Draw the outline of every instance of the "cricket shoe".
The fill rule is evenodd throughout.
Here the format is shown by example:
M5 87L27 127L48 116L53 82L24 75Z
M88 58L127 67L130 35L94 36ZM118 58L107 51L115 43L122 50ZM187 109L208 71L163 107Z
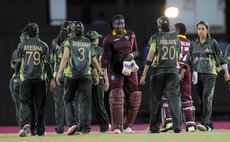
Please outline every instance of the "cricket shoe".
M120 129L115 129L113 132L113 134L121 134L121 133Z
M170 123L166 123L165 129L164 127L161 131L162 132L166 132L173 129L173 123L171 121Z
M129 127L127 127L124 131L123 129L123 133L128 134L133 134L135 132Z
M198 124L197 127L198 130L203 131L207 131L207 127L201 124Z
M19 131L19 135L20 137L24 137L27 136L28 132L30 128L30 125L29 124L25 124L21 130Z
M148 134L156 133L160 133L160 132L159 128L155 128L152 130L151 131L149 126L148 128L147 126L146 131Z
M80 129L79 125L76 125L76 124L72 126L68 129L67 134L68 135L74 135L76 133L74 132L80 131Z
M194 126L189 126L187 129L188 132L195 132L196 130Z
M211 128L211 127L200 124L198 124L197 126L197 130L198 129L201 131L208 131L209 132L213 130L213 128Z

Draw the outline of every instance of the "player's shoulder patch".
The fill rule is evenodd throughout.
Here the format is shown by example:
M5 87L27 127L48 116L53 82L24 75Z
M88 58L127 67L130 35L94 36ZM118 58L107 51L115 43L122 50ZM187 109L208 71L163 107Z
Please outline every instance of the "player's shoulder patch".
M150 39L150 41L153 41L157 39L158 35L157 33L156 33L152 35Z
M152 42L156 41L157 37L157 34L154 34L150 37L147 47L150 48Z
M130 40L130 37L127 35L126 35L123 37L127 40Z
M135 33L131 31L127 31L127 33L124 37L126 40L135 39Z

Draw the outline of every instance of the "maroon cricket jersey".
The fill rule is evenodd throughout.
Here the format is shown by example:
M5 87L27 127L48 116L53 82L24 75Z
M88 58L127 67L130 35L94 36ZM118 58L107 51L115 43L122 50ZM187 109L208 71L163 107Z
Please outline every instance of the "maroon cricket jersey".
M136 39L134 32L124 30L125 34L122 36L115 35L117 34L113 32L105 37L103 41L103 46L102 63L102 67L109 67L117 74L121 75L122 73L123 66L123 62L125 58L128 54L132 52L136 52L138 50L137 46Z
M189 51L189 47L191 43L189 39L187 39L185 35L178 35L179 41L180 39L181 47L180 62L180 64L183 64L185 62L187 55L188 49Z

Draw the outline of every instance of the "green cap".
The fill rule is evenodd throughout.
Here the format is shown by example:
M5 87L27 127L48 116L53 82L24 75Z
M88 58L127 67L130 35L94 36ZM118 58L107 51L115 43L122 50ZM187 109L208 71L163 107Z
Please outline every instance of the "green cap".
M103 36L97 32L95 31L90 31L86 34L87 36L87 37L91 39L102 38Z

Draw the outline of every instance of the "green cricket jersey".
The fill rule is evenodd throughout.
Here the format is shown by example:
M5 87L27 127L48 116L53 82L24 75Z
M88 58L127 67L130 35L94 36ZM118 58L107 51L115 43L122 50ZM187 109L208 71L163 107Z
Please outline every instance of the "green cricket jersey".
M225 57L224 55L225 58L228 62L228 69L230 72L230 44L229 44L226 49L225 52Z
M51 61L53 65L54 72L53 76L56 77L57 72L58 72L62 57L63 57L64 47L63 43L61 46L58 45L56 40L55 38L52 42L50 50L50 55Z
M21 62L20 74L20 78L23 82L23 80L38 81L45 80L46 74L44 70L45 66L45 65L50 63L49 58L49 49L46 43L42 41L38 38L29 38L19 43L17 51L17 62Z
M69 48L70 52L70 58L68 62L68 65L64 72L66 77L81 76L91 74L91 67L90 69L91 60L92 56L94 56L92 53L92 48L90 40L83 36L81 37L76 37L67 39L64 43L65 48Z
M150 39L148 46L150 49L149 53L150 52L154 52L154 57L152 65L153 69L155 70L157 74L162 73L174 73L178 74L179 72L179 57L181 48L180 47L180 42L176 35L177 34L166 32L161 32L154 34Z
M95 55L99 63L101 62L102 55L102 51L103 51L102 47L97 46L92 44L92 48Z
M11 68L15 70L16 68L16 64L17 54L17 50L18 49L14 50L13 54L11 56L11 63L10 61Z
M56 39L54 40L53 41L51 45L50 56L51 54L51 60L53 64L53 68L54 70L53 75L55 78L58 72L62 57L63 57L64 49L64 42L59 46L57 43ZM64 79L65 72L68 70L64 70L64 72L63 72L61 77L62 79L63 81Z
M102 54L103 50L102 47L97 46L93 44L92 45L92 50L93 48L92 53L94 53L96 58L98 61L99 65L101 65ZM93 67L93 65L90 66ZM99 77L102 78L102 76Z
M226 49L225 54L225 60L226 58L229 63L230 61L230 44L229 44Z
M15 50L14 51L11 57L11 62L10 63L11 67L15 72L16 68L17 54L17 49ZM20 80L21 79L17 78L12 81L14 82L20 82Z
M226 64L227 62L224 57L216 40L208 36L208 37L205 43L201 44L198 38L192 41L189 49L185 63L189 65L192 65L194 71L201 73L216 74L217 74L216 69L216 64L218 61L220 65Z

